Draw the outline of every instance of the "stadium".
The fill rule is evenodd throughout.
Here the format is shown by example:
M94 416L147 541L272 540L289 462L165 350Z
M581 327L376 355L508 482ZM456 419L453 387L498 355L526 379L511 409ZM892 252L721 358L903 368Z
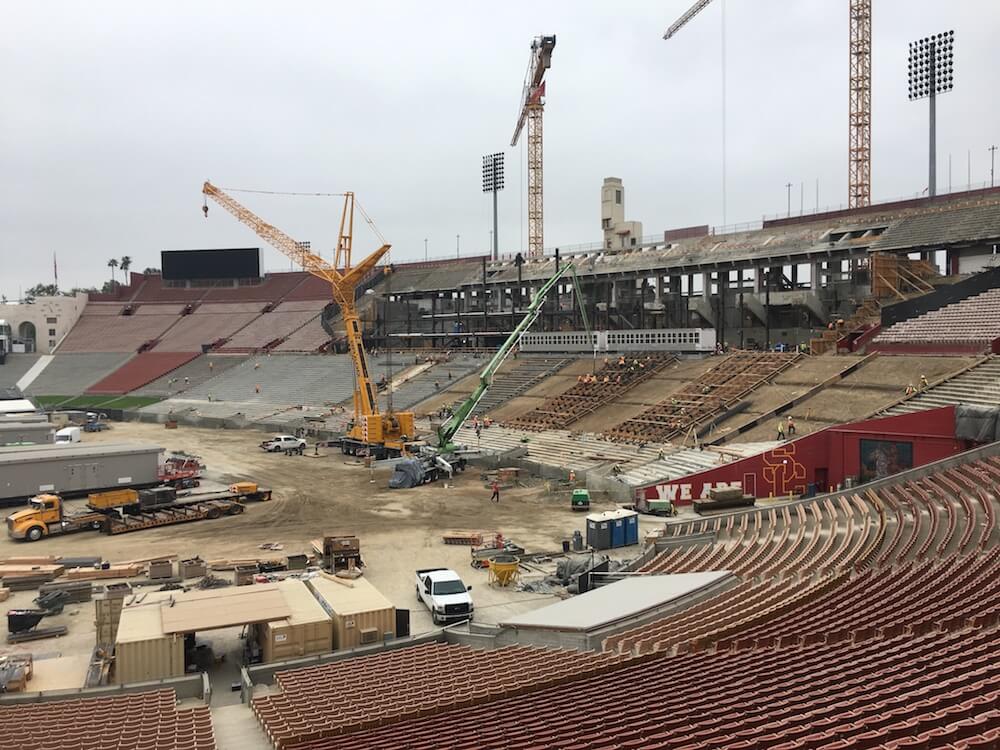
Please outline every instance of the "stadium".
M602 237L587 245L421 260L389 260L388 247L352 251L355 197L347 192L333 261L256 216L254 200L204 182L205 216L232 229L230 246L162 249L156 269L132 273L100 292L44 296L0 307L0 500L11 511L0 547L0 601L8 601L7 642L0 650L0 748L160 750L500 749L984 750L1000 745L1000 187L986 186L772 218L741 225L672 227L650 236L626 217L623 180L610 176L593 190ZM556 37L537 37L531 58L547 69ZM541 116L529 66L522 119ZM289 258L293 271L265 271L267 247ZM30 475L40 456L65 464Z

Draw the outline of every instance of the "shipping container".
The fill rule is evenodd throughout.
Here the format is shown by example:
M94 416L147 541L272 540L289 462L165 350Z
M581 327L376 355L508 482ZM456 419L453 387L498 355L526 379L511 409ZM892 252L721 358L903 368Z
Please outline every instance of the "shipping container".
M108 443L110 444L37 445L0 448L0 505L16 505L28 498L41 493L57 493L65 497L72 497L102 490L126 487L148 487L158 484L158 461L162 448L151 443Z
M333 648L336 650L380 643L395 637L396 618L394 605L364 578L349 580L331 580L326 577L317 577L307 581L319 602L332 619L333 629Z
M54 440L54 427L46 421L2 421L0 425L0 447L31 444L52 444Z
M279 583L278 587L292 611L291 618L261 623L257 629L263 663L287 660L309 655L327 653L333 650L333 624L330 615L325 611L311 591L302 580L287 580Z
M125 607L121 613L115 646L115 682L121 684L153 680L185 675L185 646L183 634L164 634L160 602L153 601L139 606Z

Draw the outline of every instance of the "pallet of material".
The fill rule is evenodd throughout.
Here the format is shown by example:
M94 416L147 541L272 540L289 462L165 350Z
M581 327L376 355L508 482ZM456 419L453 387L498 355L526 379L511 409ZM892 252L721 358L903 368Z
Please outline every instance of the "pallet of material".
M10 590L6 588L0 588L0 602L6 601L10 595Z
M54 578L62 575L65 569L61 564L0 564L0 578L13 577L31 575L48 575Z
M64 626L55 626L48 628L38 628L15 634L8 634L7 641L9 644L13 644L43 639L53 637L60 637L67 634L68 628Z
M9 565L21 566L22 565L52 565L59 564L59 558L52 556L14 556L0 560L0 565L4 566Z
M91 601L93 593L93 585L88 581L69 581L65 582L59 582L45 583L39 586L39 596L54 591L60 591L68 594L67 603L77 603Z
M10 577L3 579L3 586L11 592L18 591L25 591L39 588L43 584L51 582L54 579L48 574L41 574L39 575L27 575Z
M451 545L478 546L483 545L483 533L479 532L463 530L452 530L444 533L442 537L444 543Z
M213 571L223 571L234 570L238 567L255 566L261 561L257 558L235 558L233 559L216 559L207 561L208 568Z
M136 577L140 575L142 569L137 565L113 565L107 568L98 569L90 568L75 568L65 572L65 578L69 580L84 581L103 579Z
M0 693L20 692L25 690L27 682L33 677L33 658L31 654L17 654L13 655L0 657Z

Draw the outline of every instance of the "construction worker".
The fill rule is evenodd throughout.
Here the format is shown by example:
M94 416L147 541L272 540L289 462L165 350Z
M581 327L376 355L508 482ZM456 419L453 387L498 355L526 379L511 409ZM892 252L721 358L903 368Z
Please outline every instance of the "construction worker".
M184 383L186 387L190 384L190 378L186 376L184 378Z
M491 501L495 503L499 503L500 499L500 486L495 478L491 484L492 495L491 493Z
M255 387L255 392L256 394L260 394L261 390L261 388L260 384L256 384Z
M602 382L607 385L610 381L610 379L609 375L606 374L604 377Z
M210 371L214 370L214 363L215 362L209 361L208 365Z
M777 441L783 441L786 439L785 430L785 424L783 420L779 420L777 426Z
M492 425L493 421L491 417L488 416L490 415L485 415L483 422L485 428L489 428Z
M928 388L929 384L928 380L924 374L921 374L919 380L919 390L924 390Z
M905 396L912 396L915 392L915 388L911 381L906 387L905 392Z
M790 437L796 434L796 427L792 416L790 414L787 418L787 435Z
M260 364L259 362L255 362L254 365L254 370L258 370L260 366Z

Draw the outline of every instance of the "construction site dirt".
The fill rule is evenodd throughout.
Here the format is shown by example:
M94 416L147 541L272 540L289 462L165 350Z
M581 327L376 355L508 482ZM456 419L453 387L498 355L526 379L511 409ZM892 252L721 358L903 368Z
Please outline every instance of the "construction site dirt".
M500 503L490 502L490 488L474 466L455 479L404 490L388 490L388 471L371 473L360 460L324 447L314 456L312 445L303 457L260 451L261 432L181 428L173 430L145 423L116 423L111 431L86 435L85 440L96 443L139 439L160 444L167 450L181 450L199 455L207 466L203 488L247 479L273 489L273 501L249 503L242 515L153 529L115 537L89 532L43 539L34 543L0 539L0 557L31 555L98 556L114 563L165 555L208 559L261 558L309 552L311 541L325 534L354 534L360 537L366 578L398 607L411 610L411 633L432 631L431 618L413 594L414 569L440 566L454 568L473 589L477 622L494 623L553 601L554 596L489 587L487 571L472 569L470 547L443 544L442 533L454 529L499 531L529 551L557 551L576 529L584 532L585 519L569 510L569 489L556 490L538 480L501 490ZM93 647L93 626L89 602L70 623L70 637L3 650L60 650L63 654ZM593 511L613 509L615 504L595 498ZM33 592L18 592L17 606L28 606ZM259 549L264 543L281 543L281 553ZM85 501L68 501L70 510ZM648 528L662 524L650 518ZM89 625L89 638L80 636Z

